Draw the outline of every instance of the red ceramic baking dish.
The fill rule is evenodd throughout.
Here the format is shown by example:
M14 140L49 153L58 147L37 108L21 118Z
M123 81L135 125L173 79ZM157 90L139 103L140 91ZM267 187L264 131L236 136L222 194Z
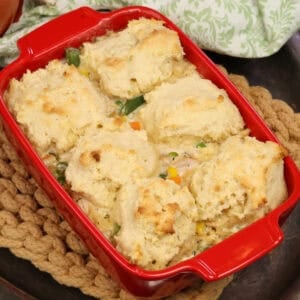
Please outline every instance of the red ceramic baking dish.
M71 225L85 243L90 251L100 262L111 276L132 294L143 297L163 297L176 292L197 280L213 281L233 273L247 266L267 253L282 241L283 235L280 226L298 201L300 193L300 174L296 166L290 157L285 157L285 177L288 187L288 198L277 208L264 217L218 244L194 257L167 268L157 271L148 271L131 264L125 259L90 221L47 169L11 115L3 100L3 94L12 78L20 78L28 69L33 70L45 66L47 62L55 58L62 58L66 47L78 47L84 42L104 34L109 30L117 31L126 27L129 20L136 19L140 17L160 19L164 21L167 27L176 31L179 35L187 58L195 65L202 76L209 79L219 87L225 89L232 100L239 109L252 135L263 141L269 140L277 142L276 138L263 121L238 91L218 69L213 63L188 37L169 20L161 14L149 8L135 6L121 9L111 12L98 12L85 7L73 11L57 18L20 39L18 45L20 52L20 57L2 70L0 74L0 113L5 133L36 180L53 201L58 210Z

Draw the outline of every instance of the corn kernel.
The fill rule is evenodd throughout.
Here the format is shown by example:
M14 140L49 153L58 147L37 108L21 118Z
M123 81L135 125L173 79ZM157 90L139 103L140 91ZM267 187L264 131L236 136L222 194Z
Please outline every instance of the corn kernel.
M168 178L174 178L178 176L178 172L176 168L171 166L169 166L167 171L168 175Z
M202 234L205 228L205 226L204 222L197 222L196 227L196 232L198 235Z
M88 77L89 75L89 71L86 69L82 68L78 68L79 73L84 76Z

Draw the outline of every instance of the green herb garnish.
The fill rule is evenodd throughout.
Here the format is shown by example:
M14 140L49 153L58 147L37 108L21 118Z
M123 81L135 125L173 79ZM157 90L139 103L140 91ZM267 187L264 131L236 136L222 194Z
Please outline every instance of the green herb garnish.
M145 103L144 96L142 95L128 100L124 103L121 102L123 101L116 101L116 104L120 106L120 114L123 115L128 115L135 110L140 106Z
M196 146L196 148L202 148L206 147L206 144L203 142L199 142Z
M77 68L80 64L80 53L79 49L75 48L67 48L65 51L65 56L66 60L69 65L75 65Z
M55 175L56 179L62 184L65 184L66 181L65 172L68 165L68 163L66 162L59 162L56 164Z
M115 235L120 231L121 227L119 224L115 223L114 224L114 225L112 233L113 237Z
M121 112L122 112L124 106L124 102L120 100L116 100L115 103L119 108L119 112L117 113L122 114Z
M119 100L117 100L116 99L115 104L121 108L122 108L124 104L123 101Z
M169 158L170 157L174 160L179 154L176 152L171 152L169 153L168 154Z
M166 173L163 173L159 174L159 177L163 179L166 179L167 178L167 174Z

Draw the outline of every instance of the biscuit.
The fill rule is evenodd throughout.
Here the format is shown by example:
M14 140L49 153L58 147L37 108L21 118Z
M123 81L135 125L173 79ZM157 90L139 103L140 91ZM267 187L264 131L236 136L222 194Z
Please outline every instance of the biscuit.
M203 220L213 220L219 218L223 213L229 219L233 216L242 219L255 212L258 218L277 206L284 200L287 195L287 190L284 178L283 165L283 158L286 154L285 150L276 143L268 141L264 143L253 137L243 137L229 137L224 143L222 143L217 154L209 160L199 164L192 176L190 186L192 192L196 199L199 210L199 217Z
M99 209L102 209L99 215L99 219L103 218L113 207L117 192L121 185L137 178L145 178L151 176L156 169L157 161L157 155L155 149L148 141L144 132L131 130L120 132L101 129L93 130L82 137L72 151L68 166L65 173L67 182L69 183L73 191L80 194L83 198L89 201ZM88 206L88 209L93 209L93 206ZM93 212L94 215L98 213Z
M132 263L137 263L141 266L148 269L159 269L165 267L179 252L182 246L195 235L195 228L197 217L197 211L194 198L186 187L180 187L172 181L162 179L157 177L140 181L135 184L127 184L122 187L118 196L117 202L119 214L117 218L120 220L121 228L116 237L117 244L117 248L130 259Z
M9 105L17 120L25 129L28 136L40 153L44 153L53 148L58 153L62 153L67 151L75 145L79 137L84 134L87 127L96 126L103 123L105 116L105 100L106 96L97 89L86 76L81 75L73 65L70 66L58 60L54 60L47 65L45 69L39 69L33 72L28 71L19 81L14 79L11 81L9 89L5 94L5 98Z
M113 32L97 39L96 43L85 43L82 50L81 60L84 67L90 70L98 81L105 92L112 96L128 99L144 93L150 90L155 86L172 76L175 63L183 59L183 51L177 33L163 26L162 21L149 20L143 18L129 22L128 28L118 32Z
M142 121L144 127L152 138L157 142L162 141L170 141L174 140L180 145L184 139L192 139L195 143L198 141L207 141L220 142L224 140L229 136L239 134L244 128L245 124L237 108L231 101L224 90L220 89L208 80L202 78L195 72L188 76L180 78L176 81L171 83L164 83L144 96L147 103L140 111L139 116Z

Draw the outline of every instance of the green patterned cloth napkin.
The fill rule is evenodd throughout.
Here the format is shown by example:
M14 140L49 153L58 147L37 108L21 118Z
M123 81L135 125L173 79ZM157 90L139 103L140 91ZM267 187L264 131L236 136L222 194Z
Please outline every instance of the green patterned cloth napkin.
M61 14L81 6L87 6L97 9L114 9L131 5L144 5L160 11L168 17L197 43L202 48L233 56L252 58L257 57L264 57L272 54L279 50L284 43L300 28L300 0L126 0L43 0L24 0L22 16L18 22L13 24L0 40L0 65L3 66L18 55L16 44L17 39L40 25Z

